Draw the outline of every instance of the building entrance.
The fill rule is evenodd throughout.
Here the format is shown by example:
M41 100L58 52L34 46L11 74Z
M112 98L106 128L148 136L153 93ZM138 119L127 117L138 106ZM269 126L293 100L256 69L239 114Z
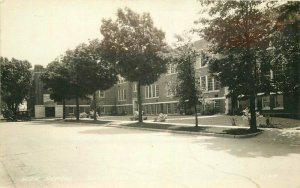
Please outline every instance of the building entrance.
M45 107L45 116L48 117L55 117L55 107Z

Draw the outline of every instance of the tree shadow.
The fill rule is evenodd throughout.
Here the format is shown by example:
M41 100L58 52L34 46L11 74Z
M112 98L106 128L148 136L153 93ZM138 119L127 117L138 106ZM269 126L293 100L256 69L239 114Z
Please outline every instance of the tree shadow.
M129 134L143 134L156 133L158 132L149 131L134 129L124 129L118 128L118 130L117 132L115 127L105 127L105 129L96 129L80 131L79 133L84 134L89 134L106 135L112 135Z
M80 121L74 120L66 120L58 119L54 119L52 120L43 120L31 121L29 122L33 125L37 124L42 125L52 125L56 127L85 127L98 126L102 126L107 125L113 121L109 121L95 120L97 121L91 120L78 120Z
M230 154L238 157L251 158L261 157L270 158L276 156L286 156L290 154L300 154L300 134L298 133L285 134L280 131L265 131L258 136L251 138L234 139L230 138L219 138L207 139L199 141L199 140L195 141L196 143L200 143L206 145L207 149L211 150L220 151L224 151Z

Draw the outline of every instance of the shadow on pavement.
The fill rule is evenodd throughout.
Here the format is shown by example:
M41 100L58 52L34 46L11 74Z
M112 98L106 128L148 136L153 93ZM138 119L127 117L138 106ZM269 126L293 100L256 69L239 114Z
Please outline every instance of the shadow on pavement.
M204 143L209 150L224 151L232 155L239 157L252 158L261 157L270 158L276 156L285 156L291 154L300 154L300 133L286 133L279 131L265 131L256 137L251 138L239 139L226 139L226 142L222 139L205 139ZM203 139L202 141L194 141L197 143L203 143Z
M54 120L45 120L31 121L27 123L30 123L32 125L38 124L39 125L44 124L48 125L52 125L56 127L84 127L97 126L101 126L106 125L109 123L111 123L111 121L102 121L96 120L98 121L90 120L78 120L80 121L72 120L68 120L56 119Z
M111 135L128 134L142 134L157 133L157 132L141 130L127 129L118 129L118 131L116 131L116 128L112 127L107 127L104 129L96 129L81 131L78 133L85 134L90 134L107 135Z

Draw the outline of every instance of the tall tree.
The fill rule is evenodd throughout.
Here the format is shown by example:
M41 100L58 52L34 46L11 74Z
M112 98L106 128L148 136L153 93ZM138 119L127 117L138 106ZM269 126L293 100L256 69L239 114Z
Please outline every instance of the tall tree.
M211 43L211 51L216 54L220 54L221 58L211 63L210 70L218 75L223 86L228 86L230 90L236 94L248 96L250 103L250 110L251 116L250 129L255 131L257 128L256 122L255 101L256 94L258 90L259 79L258 72L260 66L258 59L257 61L258 52L265 51L270 43L266 40L271 28L271 21L265 18L264 13L268 6L264 1L210 1L202 0L201 4L209 5L207 11L211 17L202 18L197 22L203 25L199 30L200 34L208 41Z
M200 54L195 47L194 47L190 37L186 36L182 37L182 36L177 35L177 44L175 49L171 53L170 60L176 64L177 72L176 96L179 100L180 105L186 108L194 108L195 114L195 127L198 127L198 123L197 104L199 103L199 99L201 95L200 84L198 81L200 79L196 75L195 65L197 58Z
M66 116L65 109L65 100L71 98L72 96L71 89L72 85L70 83L70 77L68 69L66 66L67 65L63 63L58 59L57 59L52 62L48 64L46 70L42 73L41 78L46 88L50 91L50 95L51 99L54 99L54 101L62 101L63 105L63 118L64 120Z
M116 62L116 67L121 76L131 82L137 82L137 91L139 111L139 122L142 122L142 109L141 86L143 86L151 84L157 80L161 74L167 72L167 62L160 54L160 52L164 51L166 47L164 32L154 26L149 13L144 13L140 15L127 8L123 9L125 10L119 9L117 13L117 19L114 21L110 19L106 19L102 20L102 24L100 31L104 37L102 41L102 47L106 58L111 62Z
M31 77L32 75L30 69L31 65L28 61L18 60L13 58L9 60L3 57L0 57L1 73L1 97L5 105L4 114L3 112L4 117L14 121L17 119L19 109L19 105L26 99L29 93L29 89L31 85Z
M279 6L278 5L273 13L275 15L275 19L276 23L273 28L273 32L271 36L272 40L272 52L273 56L272 61L272 67L274 70L274 86L279 90L294 97L298 103L296 111L298 111L298 118L300 118L300 57L300 1L289 1Z
M97 90L105 90L109 88L115 84L117 80L117 76L114 65L108 61L103 59L102 56L103 55L100 44L98 40L91 40L88 45L83 43L78 45L73 51L67 51L65 56L63 60L66 64L68 68L70 76L70 82L72 85L72 91L75 95L76 103L76 119L79 120L79 98L88 95L93 95L94 118L96 121L96 103L95 103Z
M117 81L117 74L113 63L109 62L102 58L103 52L102 52L99 40L95 39L96 40L91 40L87 46L85 46L85 51L81 53L80 59L81 57L83 63L85 63L84 70L80 69L80 75L81 79L79 79L79 83L84 90L88 94L93 94L93 102L94 120L98 119L97 118L96 113L97 106L96 99L96 91L101 90L103 91L113 86Z

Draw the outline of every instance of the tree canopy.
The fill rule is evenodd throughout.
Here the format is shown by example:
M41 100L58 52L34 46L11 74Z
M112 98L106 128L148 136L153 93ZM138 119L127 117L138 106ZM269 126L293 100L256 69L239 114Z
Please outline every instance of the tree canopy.
M144 13L140 15L128 8L123 9L118 9L117 14L117 18L114 22L112 19L103 19L100 31L104 38L101 43L102 48L104 53L103 57L112 62L116 63L116 67L121 76L131 82L138 82L138 94L139 110L140 114L139 121L142 122L141 111L142 111L140 89L140 85L149 85L156 81L162 73L165 73L167 69L166 65L167 63L160 54L161 52L165 51L166 45L164 32L155 27L149 13Z
M68 50L64 56L62 60L68 70L69 78L69 82L71 85L71 91L74 95L76 100L76 118L79 119L79 103L78 98L93 94L98 90L105 90L111 87L116 83L117 79L117 75L115 69L114 64L107 60L102 57L103 54L101 48L100 44L98 40L91 40L88 45L83 43L78 45L74 50Z
M4 115L5 118L12 120L16 120L18 115L19 107L28 96L31 83L31 76L32 76L30 68L31 68L31 64L25 60L18 60L13 58L10 60L4 57L0 57L1 75L1 98L5 104Z
M177 72L176 95L179 99L180 106L184 106L186 108L194 108L195 114L195 126L198 127L197 108L197 104L199 103L199 99L201 95L201 91L199 87L201 83L198 83L199 77L197 79L196 74L195 65L197 58L200 54L194 46L189 37L183 37L178 35L176 36L177 40L177 45L175 49L171 51L170 61L175 63Z
M198 30L201 36L211 43L211 51L216 54L220 54L220 58L212 62L209 69L218 76L223 86L228 86L230 91L236 94L242 94L249 97L250 101L251 123L250 128L256 131L255 96L263 79L259 80L260 76L266 75L266 72L260 72L264 69L259 69L265 61L260 61L261 55L267 53L267 49L269 46L269 42L268 37L272 28L272 21L265 17L265 12L269 5L263 1L200 1L202 4L209 5L207 11L210 16L209 18L202 18L197 22L203 26Z

